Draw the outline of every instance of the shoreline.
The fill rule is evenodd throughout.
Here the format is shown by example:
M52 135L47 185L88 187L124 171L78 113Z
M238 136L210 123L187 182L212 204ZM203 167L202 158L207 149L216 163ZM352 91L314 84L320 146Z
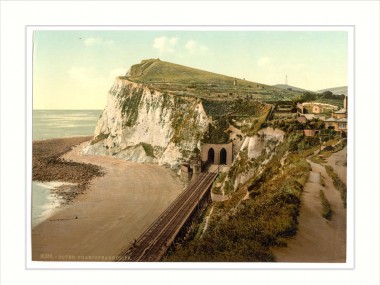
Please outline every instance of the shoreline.
M59 195L61 195L65 203L70 203L79 195L83 194L86 190L94 177L105 175L101 167L89 163L77 162L72 160L64 159L63 156L77 146L81 144L86 143L93 137L89 136L82 136L80 137L76 137L58 138L42 140L36 140L32 142L33 147L32 162L32 181L44 183L53 181L76 184L67 191L67 187L56 187L55 192Z
M59 158L77 164L87 163L103 169L103 175L94 177L86 184L88 188L68 203L62 204L49 218L32 229L32 261L113 261L111 257L116 256L144 231L170 204L183 191L184 185L180 178L173 175L173 171L161 166L150 164L139 164L106 156L81 155L81 151L86 142L83 142Z
M59 192L59 189L64 188L70 188L76 185L71 183L66 182L56 181L43 182L37 181L32 181L32 218L32 229L38 225L47 220L57 212L60 210L60 206L64 204L65 202L62 196Z
M50 166L55 163L62 167L70 168L71 166L68 161L62 161L60 155L68 152L74 147L85 141L91 140L92 136L82 136L74 136L59 138L51 138L34 140L32 141L33 149L33 176L37 171L37 176L43 178L36 180L32 179L32 213L31 220L32 229L45 221L46 221L60 210L62 205L70 203L80 194L83 194L87 185L81 185L77 182L69 182L71 177L61 178L63 177L55 178L54 176L44 174L46 165L45 159Z

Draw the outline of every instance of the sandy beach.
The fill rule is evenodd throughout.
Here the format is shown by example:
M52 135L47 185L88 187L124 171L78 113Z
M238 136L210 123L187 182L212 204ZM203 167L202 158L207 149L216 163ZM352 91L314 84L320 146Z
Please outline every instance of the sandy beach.
M134 163L116 159L106 156L81 156L81 150L86 143L86 141L62 156L63 160L82 163L89 163L100 167L105 175L93 178L84 192L79 195L70 203L60 206L54 215L34 228L32 232L32 259L43 261L112 261L116 256L145 230L169 205L181 192L184 186L177 176L170 170L156 165Z

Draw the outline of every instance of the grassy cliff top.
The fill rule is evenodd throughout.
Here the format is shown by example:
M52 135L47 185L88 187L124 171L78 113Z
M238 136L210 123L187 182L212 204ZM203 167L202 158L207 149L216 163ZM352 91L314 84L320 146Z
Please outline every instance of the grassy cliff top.
M163 92L167 92L176 95L182 95L193 96L201 98L215 99L223 101L235 100L241 98L267 100L290 100L300 94L295 91L285 90L259 83L206 71L164 61L157 59L147 59L138 64L132 66L125 78L131 81L146 84L152 88Z
M140 63L132 66L128 75L130 80L148 83L162 83L203 84L234 85L234 80L236 80L237 85L241 85L246 86L255 84L258 85L257 83L247 81L228 76L206 71L185 66L168 62L162 61L158 59L150 59L148 60L144 60ZM266 86L262 84L259 84L261 86Z

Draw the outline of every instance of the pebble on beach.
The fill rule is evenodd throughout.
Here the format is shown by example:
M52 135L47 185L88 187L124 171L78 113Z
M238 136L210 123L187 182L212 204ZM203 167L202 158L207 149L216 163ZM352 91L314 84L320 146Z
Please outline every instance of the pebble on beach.
M67 187L58 187L56 190L62 197L66 203L71 202L77 196L85 191L91 179L98 176L102 176L103 173L100 167L92 164L79 163L65 160L60 157L69 151L75 146L85 141L89 141L92 137L74 137L70 138L64 138L33 141L32 172L33 181L39 181L43 182L52 181L63 181L77 184L75 186L71 186L69 192Z

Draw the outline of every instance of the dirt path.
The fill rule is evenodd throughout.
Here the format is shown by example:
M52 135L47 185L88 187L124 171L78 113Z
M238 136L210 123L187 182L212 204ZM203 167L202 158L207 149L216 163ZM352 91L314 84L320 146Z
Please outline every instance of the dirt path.
M326 164L332 166L340 179L343 181L347 181L347 147L346 147L342 149L342 150L332 154L327 160Z
M339 192L334 188L332 180L326 172L324 166L308 161L311 165L312 169L310 173L309 179L305 185L303 193L301 197L301 205L298 229L296 236L288 240L288 246L284 248L276 248L272 250L278 262L324 262L328 263L335 262L345 262L346 258L346 213ZM319 192L322 189L332 208L332 217L330 221L326 220L321 216L322 208ZM320 176L322 176L325 182L325 188L320 183Z
M89 189L71 204L62 207L53 217L37 226L32 231L32 260L84 260L89 261L93 260L104 261L111 260L144 231L159 215L182 191L183 185L170 170L156 165L140 164L115 159L105 156L80 156L81 145L63 156L74 161L97 164L105 168L106 174L93 180Z

